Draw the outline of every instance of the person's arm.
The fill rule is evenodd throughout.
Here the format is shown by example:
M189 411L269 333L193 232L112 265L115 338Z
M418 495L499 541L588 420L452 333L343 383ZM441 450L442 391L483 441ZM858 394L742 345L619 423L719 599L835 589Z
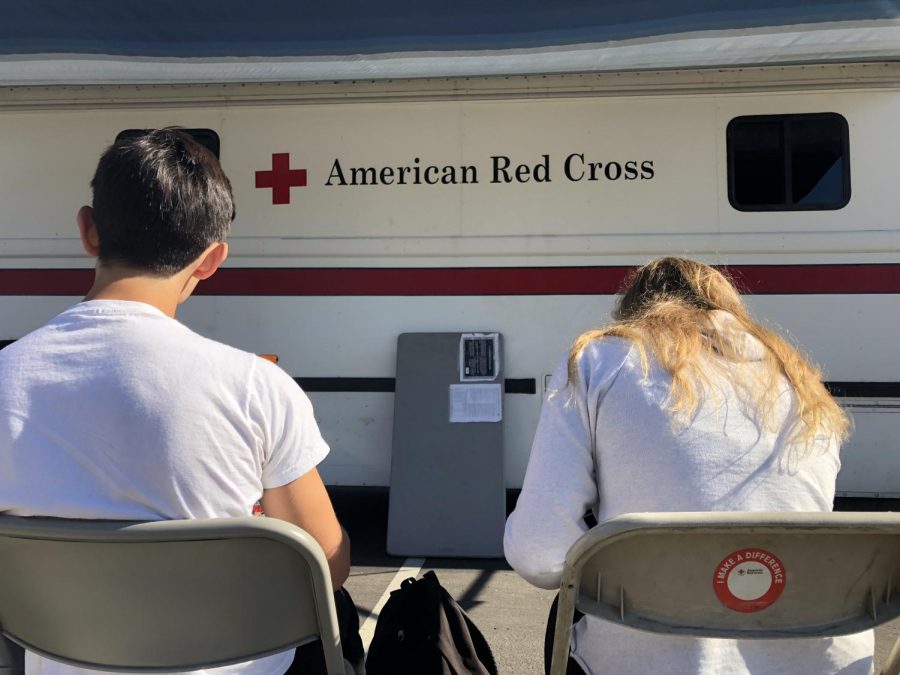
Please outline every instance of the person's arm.
M596 509L599 500L595 462L595 437L596 411L630 350L630 343L608 339L588 347L579 362L579 377L567 386L566 360L559 364L550 382L550 395L543 404L522 489L516 507L505 524L504 553L509 564L525 579L536 586L548 589L559 588L566 555L572 545L588 528L584 520L585 511Z
M514 510L507 520L504 539L505 558L518 574L535 586L548 589L559 588L565 556L571 546L587 529L582 517L588 507L597 501L597 492L594 479L592 436L587 417L583 382L575 383L574 390L565 386L565 363L557 369L551 382L551 391L556 390L543 404L522 490Z
M257 436L256 450L262 466L261 480L263 489L261 504L266 515L292 523L307 531L321 546L328 561L334 590L339 589L350 574L350 539L338 523L329 497L316 467L327 455L330 449L320 433L309 398L284 371L269 361L252 357L253 373L251 379L249 408Z
M350 575L350 539L338 521L329 497L317 470L313 469L302 476L283 486L264 490L261 501L265 515L292 523L309 533L321 546L327 558L334 590L339 589Z

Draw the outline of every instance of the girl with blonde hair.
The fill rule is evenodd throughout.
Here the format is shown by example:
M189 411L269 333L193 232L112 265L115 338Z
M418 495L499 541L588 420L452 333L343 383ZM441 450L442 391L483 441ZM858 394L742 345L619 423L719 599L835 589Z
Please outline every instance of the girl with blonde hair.
M820 371L787 341L752 319L737 290L723 273L709 266L686 258L665 257L637 269L616 306L611 325L579 335L554 374L540 417L520 499L507 522L504 543L507 560L526 580L541 588L558 588L567 550L588 529L583 516L590 510L599 523L622 513L657 511L831 511L839 462L839 448L848 431L848 419L823 386ZM570 672L591 674L644 672L690 674L756 673L793 675L866 674L872 671L873 637L871 632L829 639L737 640L672 637L641 632L588 616L580 619L573 630Z

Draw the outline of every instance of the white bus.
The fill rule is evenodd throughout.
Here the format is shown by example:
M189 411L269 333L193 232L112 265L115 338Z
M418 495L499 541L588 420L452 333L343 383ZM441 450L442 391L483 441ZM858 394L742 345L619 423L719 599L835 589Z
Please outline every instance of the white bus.
M896 18L830 16L812 28L795 17L773 29L657 30L653 35L477 50L415 51L323 56L312 49L301 57L174 58L45 53L41 45L0 57L0 340L15 340L80 298L92 281L92 262L81 253L73 217L79 205L90 202L89 180L99 155L119 134L172 125L184 127L217 151L233 186L237 207L228 264L182 308L178 318L202 334L254 352L273 353L310 395L332 453L320 469L332 485L389 486L397 336L407 332L497 331L503 335L505 482L520 488L548 374L580 331L605 321L627 269L660 254L681 254L727 267L741 284L756 315L785 331L822 366L829 385L855 417L856 431L844 451L839 495L900 497L900 61L900 34Z

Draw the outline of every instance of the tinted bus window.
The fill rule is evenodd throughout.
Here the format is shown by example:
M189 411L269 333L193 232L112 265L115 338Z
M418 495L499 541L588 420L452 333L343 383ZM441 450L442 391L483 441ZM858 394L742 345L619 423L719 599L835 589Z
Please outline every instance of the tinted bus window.
M841 116L833 113L791 115L747 116L732 119L727 128L728 175L729 200L733 207L742 211L775 211L840 209L850 200L849 146L847 121Z
M220 155L220 140L216 132L210 129L196 129L178 128L177 130L189 135L196 141L212 152L218 159ZM116 140L139 137L149 132L149 129L129 129L121 132L117 135Z

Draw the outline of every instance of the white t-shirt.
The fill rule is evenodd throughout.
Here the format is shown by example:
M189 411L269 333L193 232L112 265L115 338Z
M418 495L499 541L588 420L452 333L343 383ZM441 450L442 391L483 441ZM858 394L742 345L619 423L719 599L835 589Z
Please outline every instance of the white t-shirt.
M545 589L559 588L566 551L588 529L581 516L590 508L600 523L622 513L681 511L830 511L840 464L838 444L827 440L809 456L799 459L794 448L784 446L785 434L759 428L744 407L727 377L716 380L717 395L703 401L688 425L674 425L668 411L670 376L654 359L646 379L638 352L627 339L605 338L590 345L579 360L577 384L568 389L565 359L555 371L541 414L520 498L506 525L504 547L507 560L527 581ZM644 672L666 674L859 675L873 671L873 631L827 639L747 640L701 639L650 634L586 616L574 627L572 643L573 656L590 675ZM745 368L761 367L762 344L745 333ZM792 394L786 379L776 413L781 431L792 414Z
M94 519L151 520L248 516L265 489L283 486L313 469L330 451L318 429L309 399L282 369L256 356L203 337L148 304L127 301L95 300L74 305L41 328L0 351L0 511L12 515ZM284 672L293 658L290 652L215 670L216 674L264 675ZM87 672L28 654L26 664L28 675L72 675Z

